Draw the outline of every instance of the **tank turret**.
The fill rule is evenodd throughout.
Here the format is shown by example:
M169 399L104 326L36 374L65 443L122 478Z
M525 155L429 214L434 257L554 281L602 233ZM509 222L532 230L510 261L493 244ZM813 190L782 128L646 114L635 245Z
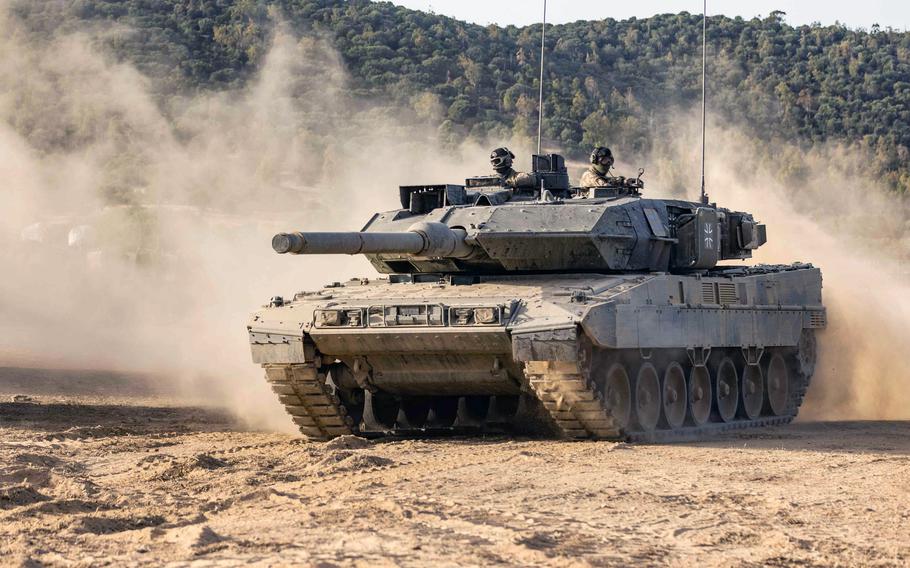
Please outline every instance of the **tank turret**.
M360 232L324 233L280 233L273 238L273 248L280 253L309 254L365 254L381 273L499 274L513 272L683 272L713 268L721 260L750 258L751 251L765 242L764 226L756 223L750 214L685 201L641 198L637 191L624 194L612 192L600 198L596 192L569 189L561 155L534 156L535 172L539 173L541 184L536 190L516 190L490 185L492 178L470 178L465 185L401 186L400 191L402 209L376 214Z

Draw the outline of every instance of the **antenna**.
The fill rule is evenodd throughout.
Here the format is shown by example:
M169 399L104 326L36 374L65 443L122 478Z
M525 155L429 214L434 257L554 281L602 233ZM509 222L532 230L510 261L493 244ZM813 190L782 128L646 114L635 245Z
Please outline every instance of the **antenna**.
M541 35L541 56L540 69L539 92L539 112L538 129L537 154L540 155L541 151L542 128L543 114L543 108L544 104L543 99L544 62L545 50L545 37L546 15L546 0L543 0L543 15Z
M701 203L708 204L709 200L706 192L705 177L706 132L706 12L707 0L703 1L703 30L702 85L702 142L701 165Z

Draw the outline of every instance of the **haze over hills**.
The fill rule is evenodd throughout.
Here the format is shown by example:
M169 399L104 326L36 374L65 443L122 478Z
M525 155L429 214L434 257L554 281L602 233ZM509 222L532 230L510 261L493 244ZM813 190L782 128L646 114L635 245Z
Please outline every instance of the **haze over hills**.
M413 119L437 126L441 141L452 143L469 136L480 140L531 137L536 133L540 26L483 27L382 2L329 0L145 1L80 0L76 2L14 3L13 15L38 34L84 29L90 23L107 30L97 40L148 76L164 107L173 95L240 88L257 72L277 29L327 38L343 59L354 95L375 104L409 109ZM837 26L788 26L774 13L763 20L714 17L709 21L710 101L713 116L767 142L767 159L784 160L779 167L796 181L807 174L796 155L778 156L773 148L780 141L804 146L832 141L868 153L869 171L896 192L907 193L910 181L910 34L875 27L866 33ZM701 16L685 13L622 21L604 20L547 27L545 143L580 158L593 143L605 143L641 156L654 145L654 133L669 132L669 117L698 105ZM111 31L109 23L123 25Z

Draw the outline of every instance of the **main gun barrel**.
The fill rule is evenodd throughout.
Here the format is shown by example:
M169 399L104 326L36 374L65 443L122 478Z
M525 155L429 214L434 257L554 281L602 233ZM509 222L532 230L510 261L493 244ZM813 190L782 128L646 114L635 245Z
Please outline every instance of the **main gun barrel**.
M467 235L463 229L453 229L442 223L436 222L422 222L414 225L404 232L301 232L276 234L272 240L272 248L279 254L398 254L425 257L445 257L464 258L474 253L474 248L466 242Z
M281 233L274 236L272 242L273 249L279 253L304 254L340 254L383 253L417 254L424 248L424 240L419 233L401 233L327 232L297 232L295 233Z

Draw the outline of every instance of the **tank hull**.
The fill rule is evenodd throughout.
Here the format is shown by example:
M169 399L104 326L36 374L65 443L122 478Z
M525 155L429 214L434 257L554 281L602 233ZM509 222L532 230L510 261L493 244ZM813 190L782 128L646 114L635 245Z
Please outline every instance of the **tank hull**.
M660 440L696 438L714 431L783 423L795 417L814 369L814 333L826 324L819 270L806 264L715 270L692 276L662 273L489 276L465 280L423 278L401 282L357 280L311 293L298 293L293 300L254 313L249 324L253 360L266 369L266 377L304 434L321 439L346 434L375 435L422 435L445 432L489 431L544 432L567 438Z

